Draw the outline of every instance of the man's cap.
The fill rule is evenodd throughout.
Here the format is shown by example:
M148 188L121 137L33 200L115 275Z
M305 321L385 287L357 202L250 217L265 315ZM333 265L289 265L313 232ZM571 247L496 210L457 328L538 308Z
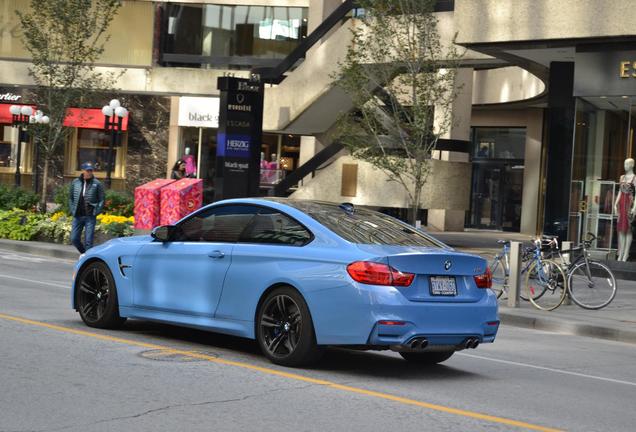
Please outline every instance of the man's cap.
M94 167L92 163L90 162L86 162L82 164L81 167L82 170L89 170L93 171L94 169Z

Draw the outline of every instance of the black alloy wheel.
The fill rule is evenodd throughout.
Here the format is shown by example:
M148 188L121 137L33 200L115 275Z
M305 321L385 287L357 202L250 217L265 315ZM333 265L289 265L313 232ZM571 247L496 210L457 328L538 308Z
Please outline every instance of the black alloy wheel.
M403 358L409 362L422 364L426 364L431 365L440 363L445 361L449 359L455 352L451 350L452 351L424 352L400 352L400 354Z
M301 295L295 290L289 287L282 287L271 292L262 303L258 313L256 325L257 339L262 351L272 362L287 366L298 366L311 363L317 360L322 352L321 348L316 345L313 326L307 305Z
M85 324L91 327L102 328L118 328L126 319L119 316L117 293L115 283L111 273L105 263L96 261L89 264L81 270L76 283L76 305L81 317Z

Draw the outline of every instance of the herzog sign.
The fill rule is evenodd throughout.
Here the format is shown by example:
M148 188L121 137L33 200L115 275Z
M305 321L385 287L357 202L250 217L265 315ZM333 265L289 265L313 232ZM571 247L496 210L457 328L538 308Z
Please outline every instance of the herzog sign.
M600 51L598 52L576 52L575 59L574 96L626 96L636 95L636 51Z
M179 97L179 108L178 125L181 126L207 128L218 128L219 124L220 98L216 97Z

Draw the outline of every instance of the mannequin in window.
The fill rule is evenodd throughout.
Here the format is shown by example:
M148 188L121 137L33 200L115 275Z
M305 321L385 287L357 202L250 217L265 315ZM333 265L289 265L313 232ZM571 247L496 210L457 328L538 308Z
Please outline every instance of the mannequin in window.
M186 176L192 178L196 177L196 166L197 168L196 158L191 153L191 148L186 146L184 156L180 159L185 162L186 166L185 171Z
M620 188L614 207L615 214L617 214L618 250L617 261L627 261L629 257L629 252L631 247L633 234L632 231L632 224L633 220L636 215L636 202L635 198L636 188L636 176L634 172L635 159L629 158L624 161L625 174L619 178Z

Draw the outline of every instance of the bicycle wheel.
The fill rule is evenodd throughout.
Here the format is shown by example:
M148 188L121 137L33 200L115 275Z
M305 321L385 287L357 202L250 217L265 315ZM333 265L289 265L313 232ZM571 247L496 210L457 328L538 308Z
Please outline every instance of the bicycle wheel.
M535 260L534 256L522 260L521 267L522 268L520 278L520 282L526 279L528 271L532 268L532 264ZM520 289L520 298L525 301L529 301L528 295L526 289ZM540 297L543 293L543 291L538 291L534 297Z
M526 294L533 305L539 309L548 311L556 309L564 301L566 294L566 278L565 274L560 266L554 262L546 260L534 262L526 273Z
M498 299L505 293L507 293L507 288L508 280L505 269L504 263L502 259L496 257L493 261L490 266L492 277L492 289L495 293Z
M600 309L608 305L614 298L616 294L616 283L614 275L608 267L601 263L594 261L588 261L590 273L589 278L584 260L572 267L568 277L568 287L569 293L573 301L582 308L589 309Z

